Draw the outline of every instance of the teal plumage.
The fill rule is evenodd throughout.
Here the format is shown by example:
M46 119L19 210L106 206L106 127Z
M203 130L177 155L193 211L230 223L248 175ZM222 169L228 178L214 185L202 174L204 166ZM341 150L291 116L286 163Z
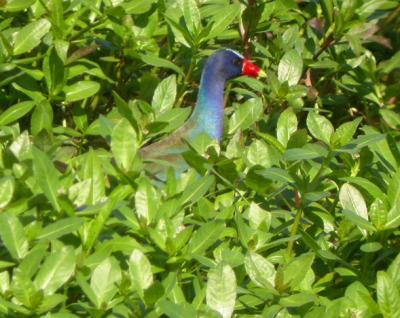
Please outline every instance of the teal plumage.
M255 77L264 74L261 70L235 51L224 49L216 52L209 57L206 62L202 73L197 101L193 113L184 125L167 137L162 139L139 150L139 154L143 160L147 163L146 169L153 174L159 173L163 168L156 164L158 160L166 161L178 171L183 170L188 166L180 155L189 149L184 140L191 142L201 133L205 133L211 138L220 142L223 131L224 103L224 88L226 81L242 74Z

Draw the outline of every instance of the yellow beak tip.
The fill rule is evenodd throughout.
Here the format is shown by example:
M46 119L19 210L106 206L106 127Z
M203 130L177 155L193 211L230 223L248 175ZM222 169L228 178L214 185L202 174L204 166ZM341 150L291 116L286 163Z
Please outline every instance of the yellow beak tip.
M264 70L260 70L257 76L257 78L263 78L267 77L267 75L265 71Z

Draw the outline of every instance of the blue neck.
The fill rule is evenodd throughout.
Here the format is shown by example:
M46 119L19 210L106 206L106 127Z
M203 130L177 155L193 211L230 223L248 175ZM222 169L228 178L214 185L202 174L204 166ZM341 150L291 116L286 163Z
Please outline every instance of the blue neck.
M225 80L213 72L213 63L206 63L201 79L199 91L195 109L191 117L195 120L197 128L195 133L206 132L210 138L220 141L223 133L224 105L224 90Z

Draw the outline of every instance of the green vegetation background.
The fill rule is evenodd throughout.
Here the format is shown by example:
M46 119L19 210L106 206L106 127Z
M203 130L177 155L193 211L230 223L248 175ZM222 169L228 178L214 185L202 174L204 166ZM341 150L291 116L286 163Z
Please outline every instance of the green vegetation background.
M317 317L400 317L400 156L399 145L400 51L400 2L381 0L268 1L188 0L0 0L0 316L61 318L84 317ZM204 60L212 51L226 46L249 54L268 74L266 81L239 77L226 87L225 132L221 147L201 136L184 156L193 168L179 178L169 172L166 183L155 183L142 172L140 159L134 156L140 146L171 132L182 124L191 112Z

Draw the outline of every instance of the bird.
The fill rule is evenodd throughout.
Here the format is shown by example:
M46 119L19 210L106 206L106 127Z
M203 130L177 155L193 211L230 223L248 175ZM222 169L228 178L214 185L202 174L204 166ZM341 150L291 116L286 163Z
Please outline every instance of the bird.
M200 134L205 133L211 139L221 142L223 132L224 110L224 87L227 80L243 75L251 77L266 77L265 72L242 55L231 49L220 49L209 56L205 63L201 76L197 99L194 109L190 117L183 125L170 135L158 141L145 146L139 149L138 153L140 157L145 164L145 170L149 171L154 177L166 169L160 166L160 161L173 167L176 173L183 172L188 166L182 156L184 152L189 150L187 143L192 141Z

